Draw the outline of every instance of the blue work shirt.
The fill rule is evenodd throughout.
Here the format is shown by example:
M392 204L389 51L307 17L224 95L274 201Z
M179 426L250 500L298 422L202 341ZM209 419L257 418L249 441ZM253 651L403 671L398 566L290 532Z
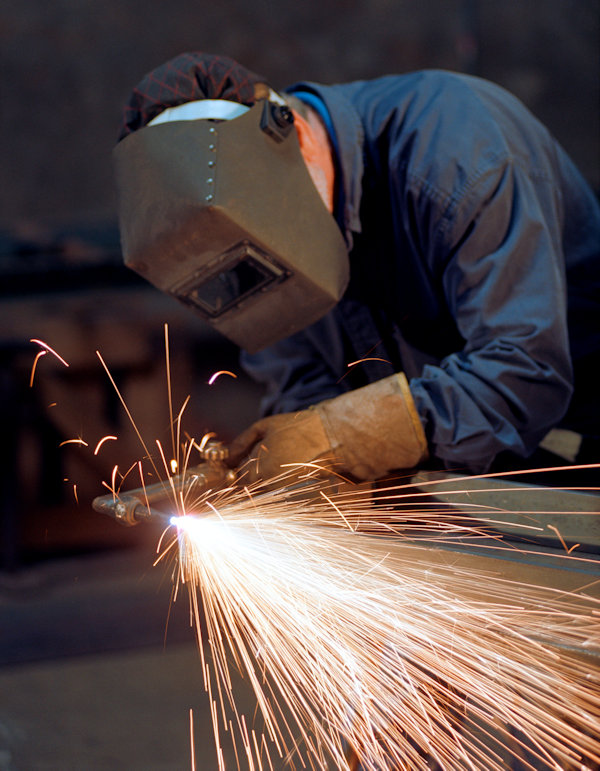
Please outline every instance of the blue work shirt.
M298 84L289 91L308 94L323 105L335 149L339 206L336 216L350 253L351 281L343 298L328 315L305 330L255 355L242 354L242 364L253 377L266 385L262 414L294 411L403 370L407 375L431 454L447 467L482 472L506 451L526 458L550 429L560 424L575 431L600 436L600 414L596 374L600 368L600 206L591 190L561 147L516 98L494 84L477 78L440 71L425 71L339 85Z

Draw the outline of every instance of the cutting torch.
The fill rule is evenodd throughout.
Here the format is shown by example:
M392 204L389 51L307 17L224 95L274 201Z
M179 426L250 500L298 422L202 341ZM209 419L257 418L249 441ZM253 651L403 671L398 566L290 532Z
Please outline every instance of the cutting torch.
M220 441L210 441L199 450L203 462L188 469L184 472L169 479L122 493L99 496L93 500L92 506L97 512L109 515L122 525L132 526L157 516L171 516L168 512L160 511L165 502L171 502L182 493L187 497L191 494L198 495L209 490L219 489L234 483L237 477L236 472L228 468L225 463L228 456L228 449Z
M566 489L529 485L492 477L470 477L447 472L421 471L404 480L401 492L399 514L409 503L411 495L416 495L419 502L425 493L434 504L441 504L448 513L448 505L466 515L483 518L486 529L490 529L489 517L493 520L493 529L509 538L533 540L559 549L567 542L578 545L579 549L598 553L600 549L600 534L598 527L600 500L596 488L592 488L594 494ZM220 441L212 440L200 449L201 463L163 481L121 493L109 494L95 498L92 505L96 511L110 516L122 525L131 526L156 517L170 518L173 512L161 508L168 503L172 509L174 501L183 494L187 500L191 494L198 496L210 490L216 491L235 484L238 474L226 465L229 449ZM291 483L283 486L290 500L314 495L314 483ZM347 484L350 488L359 489L368 486ZM338 481L338 492L345 486Z

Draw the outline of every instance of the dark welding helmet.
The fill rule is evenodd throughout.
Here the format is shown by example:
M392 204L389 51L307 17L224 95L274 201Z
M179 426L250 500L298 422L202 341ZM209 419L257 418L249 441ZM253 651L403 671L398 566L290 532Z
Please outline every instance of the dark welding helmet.
M221 333L251 353L303 329L326 314L340 300L349 279L348 250L332 215L327 211L303 161L291 112L281 99L258 101L251 107L221 100L205 100L167 110L150 124L126 136L115 148L120 230L125 263L156 286L197 311Z

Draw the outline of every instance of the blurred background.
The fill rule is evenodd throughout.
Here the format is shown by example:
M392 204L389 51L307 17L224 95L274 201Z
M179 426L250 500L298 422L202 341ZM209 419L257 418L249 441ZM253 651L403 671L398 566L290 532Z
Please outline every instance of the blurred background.
M147 443L169 435L163 325L168 322L175 410L191 394L184 427L197 438L210 429L227 441L255 418L260 393L238 370L237 351L190 314L121 267L111 164L122 105L134 85L149 70L186 49L230 54L280 88L301 79L334 82L427 68L458 70L491 79L515 93L556 135L596 190L600 189L599 37L600 3L596 0L269 0L169 0L3 0L0 13L0 423L3 429L0 472L0 665L0 771L37 768L187 768L186 706L168 702L166 693L179 693L187 678L190 637L184 608L175 614L167 635L172 647L162 645L169 604L169 570L151 568L158 534L151 526L125 529L90 510L91 498L102 493L116 463L124 471L144 453L95 352L100 350ZM150 710L147 695L138 685L154 672L158 704L162 698L174 724L166 742L156 741L155 721L168 719L160 709L136 721L138 736L111 713L116 701ZM31 386L32 365L41 346L30 339L44 340L69 363L68 369L51 355L40 357ZM142 646L148 656L164 654L160 668L151 660L125 657ZM95 444L107 434L119 436L94 455ZM209 386L210 375L224 368L238 377L222 376ZM107 650L122 657L106 664ZM217 768L207 755L201 768ZM59 445L76 437L88 443ZM136 671L136 678L121 677L121 671Z

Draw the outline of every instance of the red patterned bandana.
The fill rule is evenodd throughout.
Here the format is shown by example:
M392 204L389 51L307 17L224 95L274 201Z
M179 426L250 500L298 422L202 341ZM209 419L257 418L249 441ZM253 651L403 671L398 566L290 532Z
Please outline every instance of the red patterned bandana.
M179 55L147 74L135 88L124 108L119 140L145 125L164 110L187 102L204 99L226 99L250 106L254 104L254 84L267 82L263 77L247 69L230 58L198 52L192 52Z

